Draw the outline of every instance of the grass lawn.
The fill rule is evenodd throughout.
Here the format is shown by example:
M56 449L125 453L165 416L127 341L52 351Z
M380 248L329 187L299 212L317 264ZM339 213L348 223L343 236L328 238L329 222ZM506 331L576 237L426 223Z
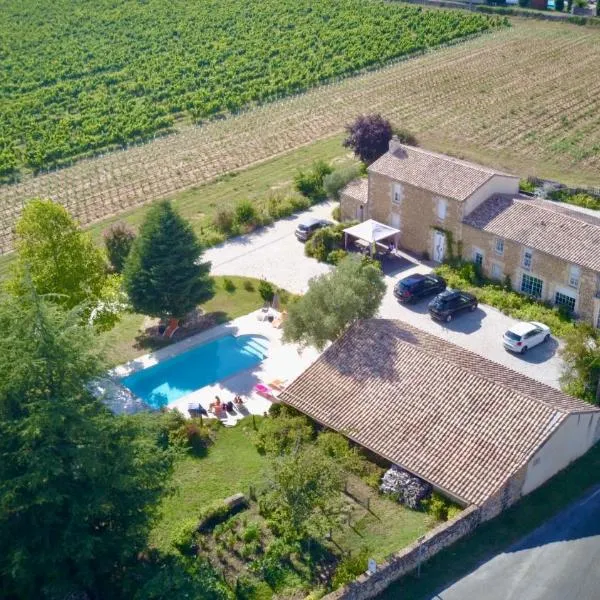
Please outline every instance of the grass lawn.
M422 566L420 580L413 574L406 576L379 596L382 600L394 600L398 598L406 598L412 600L428 600L447 586L471 572L480 564L490 559L496 554L503 551L575 501L594 485L598 483L600 470L600 445L596 445L583 457L552 479L546 484L527 496L500 516L482 525L472 534L443 551Z
M201 306L207 314L214 314L217 322L222 323L249 313L263 306L263 301L257 290L260 281L256 279L231 276L227 277L215 276L215 296ZM145 316L134 313L126 313L119 324L111 330L99 336L99 343L104 346L106 359L109 366L120 364L169 344L170 341L158 342L145 337L143 327ZM230 280L236 288L228 292L225 287L225 280ZM280 292L280 299L284 305L287 299L287 293ZM252 289L247 289L243 286L245 282L252 282Z
M216 440L206 456L201 458L187 456L177 462L172 481L175 491L174 495L165 498L162 504L162 517L151 534L150 544L164 550L169 550L171 536L181 522L194 517L202 507L214 501L225 498L237 492L248 494L249 485L261 485L267 462L266 458L258 453L251 439L252 419L248 418L233 428L223 428L218 431Z

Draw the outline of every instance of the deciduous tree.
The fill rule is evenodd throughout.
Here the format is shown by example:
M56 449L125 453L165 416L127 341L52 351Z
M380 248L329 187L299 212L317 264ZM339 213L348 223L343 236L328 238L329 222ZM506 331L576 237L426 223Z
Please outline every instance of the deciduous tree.
M13 293L20 294L26 293L27 288L31 283L38 294L47 295L51 301L68 309L83 305L82 317L87 318L93 312L97 317L96 324L102 328L108 328L115 324L123 304L118 292L119 283L112 280L107 273L107 266L103 253L94 244L89 235L83 232L64 207L49 200L36 199L28 203L15 227L17 259L8 286Z
M361 115L351 124L346 126L347 136L343 143L344 146L352 149L357 157L365 164L369 164L375 161L387 151L393 133L391 124L379 114L374 114L370 115Z
M134 243L126 263L124 273L125 286L132 305L137 312L158 317L182 317L199 304L209 299L213 294L213 282L209 275L210 264L201 262L201 246L191 227L173 208L169 202L163 201L151 207Z
M284 340L312 345L319 349L323 348L328 341L333 341L340 337L351 324L359 319L371 318L376 314L386 289L381 270L374 264L362 261L358 256L349 256L341 260L333 272L310 279L308 292L288 307L288 317L284 322Z
M77 312L68 312L43 300L31 289L20 297L5 296L0 298L0 482L0 597L22 599L36 598L61 599L72 593L87 593L89 597L118 597L119 581L128 565L135 562L137 553L143 549L170 467L169 453L161 450L150 436L142 435L133 419L113 416L89 391L90 382L101 370L102 362L95 351L90 328L82 325Z

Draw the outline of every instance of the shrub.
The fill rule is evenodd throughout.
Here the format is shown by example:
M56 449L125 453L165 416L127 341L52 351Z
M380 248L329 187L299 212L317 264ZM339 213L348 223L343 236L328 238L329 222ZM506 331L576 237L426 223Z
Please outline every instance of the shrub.
M340 190L351 181L355 179L359 176L359 170L357 166L351 166L338 169L326 175L323 180L323 188L327 196L336 200L340 200Z
M259 294L264 302L271 303L273 300L275 293L275 291L271 283L265 280L261 280L258 287Z
M235 221L241 225L255 225L259 221L256 206L249 200L240 200L235 207Z
M247 543L255 541L259 539L260 535L260 529L257 523L249 523L243 531L241 537L242 541Z
M200 511L197 527L199 532L206 532L212 530L217 525L224 522L232 514L233 509L222 501L219 501L205 507Z
M332 211L331 215L334 220L338 222L341 222L341 206L337 205Z
M193 556L197 550L197 543L198 521L194 519L187 519L179 525L171 540L171 545L182 554L188 556Z
M266 206L265 210L270 217L275 220L289 216L296 210L292 201L292 198L285 197L280 195L270 195L266 201ZM302 198L303 201L308 207L310 204L306 198Z
M325 199L326 195L325 191L323 187L324 178L332 172L331 167L323 161L316 161L308 172L303 171L299 171L294 178L295 189L312 202L315 203Z
M418 146L418 140L415 135L411 132L403 128L397 128L393 127L393 133L396 137L401 143L413 146Z
M533 193L534 192L536 187L534 182L529 179L521 179L519 183L519 190L523 192L529 193Z
M343 249L338 249L331 252L327 255L326 262L336 265L344 258L349 254Z
M579 206L595 210L600 210L600 198L581 191L572 192L566 189L556 190L550 193L549 196L552 201L563 202Z
M293 212L300 212L305 210L309 208L311 204L309 200L305 197L301 196L292 196L288 199L293 209Z
M254 443L259 453L278 456L289 452L300 445L312 440L314 432L310 422L304 417L290 414L286 409L282 409L277 417L272 417L266 418L262 421L259 429L254 439Z
M215 215L213 221L214 225L217 229L223 233L227 234L231 234L234 230L235 222L236 221L234 212L230 209L224 208L226 209L220 209Z
M337 567L332 581L332 585L334 589L349 583L365 572L367 568L369 550L363 547L358 553L352 554L342 559Z
M448 511L451 503L438 493L434 492L428 499L422 502L423 506L430 515L437 521L446 521L448 518Z
M291 555L299 551L297 544L290 544L281 539L275 539L270 545L262 558L255 561L251 566L252 571L259 574L271 587L276 587L282 580L289 565Z
M108 258L113 270L117 273L122 273L125 263L135 239L135 233L123 223L117 223L104 233L104 241Z
M587 8L588 6L588 0L574 0L574 3L576 7L581 8Z
M338 461L344 470L360 475L367 471L366 466L367 462L349 442L347 438L336 432L328 431L320 433L317 439L317 446L325 455Z
M463 510L463 508L457 505L453 504L452 504L448 507L447 516L447 520L451 520L458 516Z
M244 290L248 292L254 292L255 290L254 283L250 280L244 280L243 285Z
M317 231L305 244L305 254L316 259L320 262L327 262L329 256L332 251L341 249L344 238L343 230L351 224L344 224L340 223L333 226L323 228Z
M231 293L235 292L236 288L235 284L232 280L228 278L224 278L223 283L223 289L229 293Z

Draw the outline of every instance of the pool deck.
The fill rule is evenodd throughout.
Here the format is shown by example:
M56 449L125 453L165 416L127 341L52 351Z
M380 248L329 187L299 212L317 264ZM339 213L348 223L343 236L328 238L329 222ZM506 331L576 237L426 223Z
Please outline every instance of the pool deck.
M114 378L120 378L162 362L200 345L226 335L254 335L264 337L268 345L268 355L261 363L250 369L236 373L230 377L199 389L168 404L169 409L176 408L185 415L189 416L188 408L199 404L208 411L210 405L218 395L222 402L232 401L236 395L241 395L245 402L241 410L236 407L235 414L229 413L220 420L226 425L232 425L248 414L262 415L269 409L271 402L254 391L255 386L260 383L267 384L275 380L283 380L289 383L303 372L319 356L319 352L313 348L301 348L295 344L283 344L282 339L282 330L275 327L270 322L259 320L261 314L259 310L181 341L152 353L137 358L125 364L114 368L109 374ZM124 393L119 394L111 390L111 399L107 403L115 413L129 413L146 408L142 402Z

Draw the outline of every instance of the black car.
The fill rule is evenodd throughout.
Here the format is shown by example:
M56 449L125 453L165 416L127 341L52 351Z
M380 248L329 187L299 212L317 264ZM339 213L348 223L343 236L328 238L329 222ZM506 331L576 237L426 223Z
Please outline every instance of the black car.
M453 319L456 314L466 310L474 311L477 307L477 301L476 297L469 293L457 290L455 291L446 290L438 295L429 303L428 308L431 317L437 320L449 322Z
M398 301L404 303L413 302L424 297L429 296L434 294L438 294L446 289L446 282L442 277L432 274L422 275L424 274L414 274L400 280L394 287L394 294Z
M308 218L298 225L295 231L295 235L297 239L303 242L307 241L318 229L332 225L332 223L326 220L322 219L312 218Z

